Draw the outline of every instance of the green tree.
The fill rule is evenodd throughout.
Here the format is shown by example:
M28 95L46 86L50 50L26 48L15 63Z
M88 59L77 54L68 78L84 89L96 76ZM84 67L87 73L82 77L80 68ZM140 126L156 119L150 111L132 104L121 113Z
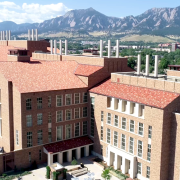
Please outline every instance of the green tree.
M71 165L77 165L78 163L76 159L74 157L71 163Z
M137 58L133 57L129 57L131 58L128 58L128 67L129 67L133 69L135 68L133 67L135 67L137 63L136 62Z
M106 180L110 180L111 179L111 175L109 173L109 169L105 169L101 175L103 179L104 178Z

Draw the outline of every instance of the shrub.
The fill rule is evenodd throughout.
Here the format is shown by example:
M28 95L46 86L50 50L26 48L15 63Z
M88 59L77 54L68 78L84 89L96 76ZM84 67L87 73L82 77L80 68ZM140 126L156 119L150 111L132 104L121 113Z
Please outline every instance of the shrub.
M66 178L67 169L64 169L63 172L63 179L67 179Z
M61 173L61 172L53 172L53 180L58 180L59 173L60 175Z
M74 158L71 163L71 165L77 165L78 163L76 159Z
M49 179L50 179L50 167L48 165L46 168L46 178Z

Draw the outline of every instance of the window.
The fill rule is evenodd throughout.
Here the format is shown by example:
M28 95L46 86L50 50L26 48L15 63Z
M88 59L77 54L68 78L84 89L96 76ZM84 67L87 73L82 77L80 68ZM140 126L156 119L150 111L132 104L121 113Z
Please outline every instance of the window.
M151 161L151 144L148 144L147 159L149 161Z
M150 138L151 140L152 134L152 126L149 126L148 131L148 138Z
M52 119L51 112L48 112L48 123L51 123L52 121Z
M48 141L49 143L52 142L52 129L50 128L48 128Z
M37 124L40 125L41 125L43 121L42 117L42 113L38 113L40 114L37 114Z
M37 99L37 109L42 109L42 97L38 98Z
M71 105L72 104L71 101L71 94L66 94L66 105Z
M26 121L27 127L31 127L32 125L32 115L26 115Z
M26 110L31 110L32 109L31 100L32 99L26 99Z
M75 137L81 136L80 135L80 123L75 123Z
M71 110L66 110L66 120L71 120Z
M110 143L111 139L111 130L107 128L107 143L111 144Z
M138 140L138 156L141 157L142 157L143 145L142 141Z
M29 161L31 164L31 152L29 152Z
M135 103L130 102L130 114L134 114L135 112Z
M107 122L109 124L111 124L111 113L108 113Z
M103 140L103 126L101 126L101 140Z
M88 102L88 94L86 93L84 93L83 97L83 101L84 103Z
M74 110L75 116L74 114L75 118L76 119L80 118L80 108L75 108Z
M134 125L135 127L134 122L133 120L130 120L130 132L134 132Z
M133 154L134 150L134 138L130 137L129 142L129 152Z
M144 116L144 105L139 105L139 116L142 117Z
M115 99L114 97L114 110L118 110L119 99Z
M126 140L126 136L123 134L122 133L121 140L121 149L125 150Z
M83 107L83 117L87 117L87 107Z
M138 170L138 174L141 174L141 163L139 161L137 164Z
M122 120L122 129L126 129L126 118L123 117Z
M127 108L127 101L123 101L122 99L122 112L126 112Z
M116 146L117 148L118 144L118 132L114 131L114 146Z
M32 132L27 132L27 147L32 147Z
M16 145L19 145L19 133L17 129L16 132Z
M63 100L62 95L57 95L56 98L56 106L59 107L63 105Z
M94 137L94 119L91 119L91 136Z
M51 96L48 96L48 107L51 107Z
M105 112L101 111L101 120L103 123L104 119L104 113Z
M118 127L119 125L119 119L117 115L115 115L114 120L114 126Z
M43 151L39 150L39 160L42 160L42 152Z
M83 124L83 135L87 135L87 121L84 121Z
M103 145L101 145L101 155L103 155Z
M58 126L57 129L57 141L63 140L63 126Z
M79 104L80 102L80 94L79 93L75 93L75 104Z
M42 130L38 130L38 145L41 145L43 142L43 134Z
M150 178L150 167L147 166L147 173L146 177L149 178Z
M70 139L71 137L71 125L66 125L66 139Z
M56 111L56 120L57 122L61 122L63 119L63 111L61 109L60 111Z
M142 136L143 136L143 123L139 123L139 127L138 134Z

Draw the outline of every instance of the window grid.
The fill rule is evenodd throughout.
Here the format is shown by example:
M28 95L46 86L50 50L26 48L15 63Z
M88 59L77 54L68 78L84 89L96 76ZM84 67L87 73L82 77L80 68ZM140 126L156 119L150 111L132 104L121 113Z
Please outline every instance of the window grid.
M75 137L81 136L80 135L80 123L75 123Z
M27 132L27 147L32 147L32 132Z
M88 95L89 94L85 93L83 95L83 101L84 103L88 102Z
M151 144L148 144L147 159L149 161L151 161Z
M42 109L42 97L38 98L37 99L37 109Z
M66 120L71 120L71 110L66 110Z
M95 98L93 97L91 97L91 129L90 134L93 138L94 136L94 122L95 124L94 119L94 106Z
M51 107L51 96L48 96L48 107Z
M103 140L103 126L101 126L101 140Z
M107 130L107 143L111 144L110 143L111 139L111 131L108 127Z
M48 112L48 123L51 123L52 121L52 119L51 112Z
M143 136L143 123L139 123L139 127L138 134L142 136Z
M52 142L52 129L50 128L48 128L48 142Z
M138 156L141 157L142 157L143 144L142 141L138 140Z
M66 125L66 139L70 139L71 137L71 125Z
M87 107L83 107L83 117L87 117Z
M70 94L66 94L66 105L71 105L72 104L71 100L72 102L72 95Z
M147 166L147 173L146 177L149 178L150 178L150 168L151 167Z
M116 146L117 148L118 144L118 132L114 131L114 146Z
M75 119L79 119L80 117L80 108L75 108L74 112L75 110L75 116L74 114L75 118Z
M119 125L119 117L116 115L115 114L114 121L114 126L118 127Z
M56 98L56 106L59 107L63 105L62 101L63 103L62 95L57 95Z
M138 165L138 174L141 174L141 163L139 161L137 167Z
M152 126L149 126L148 131L148 138L150 138L151 140L152 134Z
M134 132L134 125L135 127L134 122L133 120L130 120L130 132Z
M31 100L32 99L26 99L26 110L31 110L32 109Z
M39 160L42 160L42 152L43 151L39 150Z
M123 117L122 120L122 129L126 129L126 118Z
M94 119L91 118L91 136L94 137Z
M58 126L57 129L57 141L63 140L63 126Z
M61 109L60 111L56 111L56 120L57 122L61 122L63 119L63 111Z
M133 154L134 148L134 138L130 137L129 142L129 152Z
M31 127L32 125L32 115L26 115L26 121L27 127Z
M105 112L101 111L101 122L105 121L104 120L104 113Z
M42 117L42 113L38 113L40 114L37 114L37 124L40 125L41 125L43 121Z
M87 121L84 121L83 124L83 135L87 135Z
M79 104L80 102L80 94L79 93L75 93L75 104Z
M108 113L107 122L107 124L111 124L111 113Z
M121 149L125 150L126 142L126 137L123 133L121 139Z
M38 130L38 145L44 144L43 143L43 134L42 130Z

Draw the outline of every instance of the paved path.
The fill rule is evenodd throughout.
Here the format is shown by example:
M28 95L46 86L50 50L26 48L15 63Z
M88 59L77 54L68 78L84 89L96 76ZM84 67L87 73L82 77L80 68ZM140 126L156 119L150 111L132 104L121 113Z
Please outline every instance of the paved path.
M103 169L103 168L95 164L94 165L92 161L89 160L94 157L92 155L91 157L83 158L79 160L78 159L78 164L83 163L87 167L90 172L94 172L95 175L94 178L96 180L104 179L101 176ZM38 169L32 171L32 174L31 174L24 176L23 176L22 180L48 180L45 177L46 172L46 168L44 164L44 167L42 167ZM65 163L62 165L66 167L65 168L69 169L75 167L80 165L78 165L74 166L69 163ZM79 175L79 180L84 180L84 178L88 178L87 174L84 175L80 176ZM120 180L116 177L112 176L111 180ZM70 180L71 178L70 174L68 177L67 175L67 180Z

